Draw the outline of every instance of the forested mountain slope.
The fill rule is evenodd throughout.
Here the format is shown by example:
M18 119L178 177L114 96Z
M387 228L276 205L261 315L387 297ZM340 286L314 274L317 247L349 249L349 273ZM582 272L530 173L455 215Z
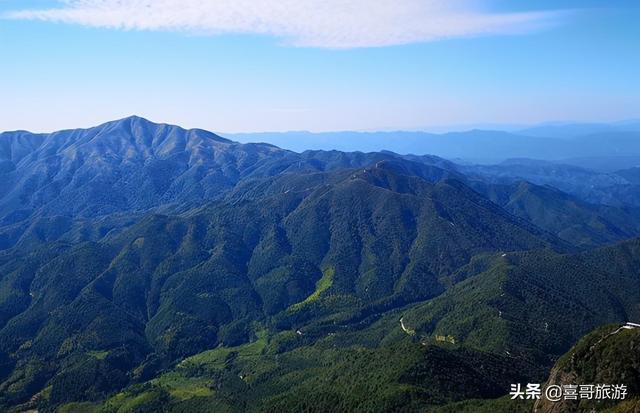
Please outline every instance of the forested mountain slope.
M17 132L0 135L0 410L63 411L244 411L248 410L309 411L416 411L474 398L487 399L505 395L512 380L543 379L555 361L584 334L603 324L639 318L640 259L638 214L631 208L591 203L551 187L528 182L496 179L437 157L373 153L326 151L290 152L267 144L239 144L202 130L186 130L133 117L94 128L41 135ZM598 250L594 247L627 240Z
M189 411L324 411L330 408L336 411L531 411L533 402L494 399L507 393L511 383L543 383L551 365L583 335L599 325L638 318L640 242L636 240L590 253L578 255L558 255L553 253L480 255L456 274L459 282L439 297L390 310L376 318L355 323L338 323L326 328L319 335L312 322L283 330L269 323L253 323L250 343L215 348L187 358L150 380L131 386L106 400L82 405L67 404L68 410L91 408L101 412L153 410L170 412ZM600 358L562 356L558 366L597 362L609 371L617 358L606 350L599 350ZM48 400L52 402L73 400L62 391L71 382L54 379ZM619 374L602 372L584 380L611 380ZM77 368L74 373L91 377L101 364L92 363L89 371ZM93 383L88 390L99 399L98 385ZM579 371L592 375L594 370L585 364ZM607 271L601 261L609 258L613 264ZM613 340L620 352L629 346ZM619 362L619 368L634 368L626 362ZM578 344L585 351L594 346ZM633 378L626 380L634 390ZM456 403L466 399L486 399L465 402ZM85 355L85 362L95 356Z

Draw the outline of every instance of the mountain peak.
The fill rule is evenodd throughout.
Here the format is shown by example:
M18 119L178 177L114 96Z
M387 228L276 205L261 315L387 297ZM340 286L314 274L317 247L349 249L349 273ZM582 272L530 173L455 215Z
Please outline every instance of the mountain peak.
M181 127L174 125L163 124L154 122L146 118L135 115L131 115L123 118L105 122L95 127L97 128L114 127L123 127L127 128L132 127L136 125L141 126L152 127L165 126L169 126L182 129Z
M147 122L151 123L155 123L151 121L150 120L138 115L133 114L122 118L113 120L112 122L118 122L131 121L138 120Z
M152 121L146 118L136 115L131 115L126 117L108 122L105 124L124 125L129 125L138 124L158 126L162 124L160 124Z
M233 143L233 141L222 137L212 132L202 129L195 128L193 129L186 129L176 125L164 123L157 123L143 117L136 115L132 115L127 117L107 122L90 129L98 129L110 133L122 131L134 136L145 134L155 134L159 132L163 132L167 134L196 135L204 139L216 141L222 143Z

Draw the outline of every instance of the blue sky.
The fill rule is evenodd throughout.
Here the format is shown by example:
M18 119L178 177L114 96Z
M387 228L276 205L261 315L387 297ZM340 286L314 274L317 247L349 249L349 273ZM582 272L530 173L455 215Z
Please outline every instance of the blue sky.
M640 1L502 0L463 0L444 2L432 0L279 0L129 0L78 0L58 1L0 0L0 130L24 129L42 131L88 126L133 114L160 121L224 132L307 130L315 131L412 129L434 130L446 126L502 124L524 125L548 121L613 121L640 117Z

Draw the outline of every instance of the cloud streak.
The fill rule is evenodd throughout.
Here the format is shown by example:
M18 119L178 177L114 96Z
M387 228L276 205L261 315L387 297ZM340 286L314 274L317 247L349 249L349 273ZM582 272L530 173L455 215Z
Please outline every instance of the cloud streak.
M524 33L541 29L555 23L559 17L559 13L549 12L494 13L482 9L475 0L179 0L62 0L59 8L20 10L6 13L4 18L45 21L126 30L172 31L210 35L227 34L253 34L273 36L282 39L285 44L293 46L342 49L387 46L429 42L443 39L484 35Z

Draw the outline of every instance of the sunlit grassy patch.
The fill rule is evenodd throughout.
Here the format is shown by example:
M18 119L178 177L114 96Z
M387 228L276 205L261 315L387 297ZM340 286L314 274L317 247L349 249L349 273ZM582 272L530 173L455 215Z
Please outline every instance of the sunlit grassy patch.
M91 351L86 353L88 355L95 358L99 360L103 360L108 356L109 352L107 351Z
M335 273L335 267L328 267L323 271L323 275L316 283L316 288L314 292L301 302L292 305L289 309L291 311L296 311L308 304L315 301L326 291L333 285L333 281Z
M214 394L211 388L211 380L204 378L197 377L199 378L186 377L176 372L172 372L163 375L152 381L153 384L158 386L167 390L172 397L182 400L186 400L195 397L208 397Z
M60 406L56 411L56 413L95 413L100 411L101 404L97 403L85 402L79 403L70 403Z

